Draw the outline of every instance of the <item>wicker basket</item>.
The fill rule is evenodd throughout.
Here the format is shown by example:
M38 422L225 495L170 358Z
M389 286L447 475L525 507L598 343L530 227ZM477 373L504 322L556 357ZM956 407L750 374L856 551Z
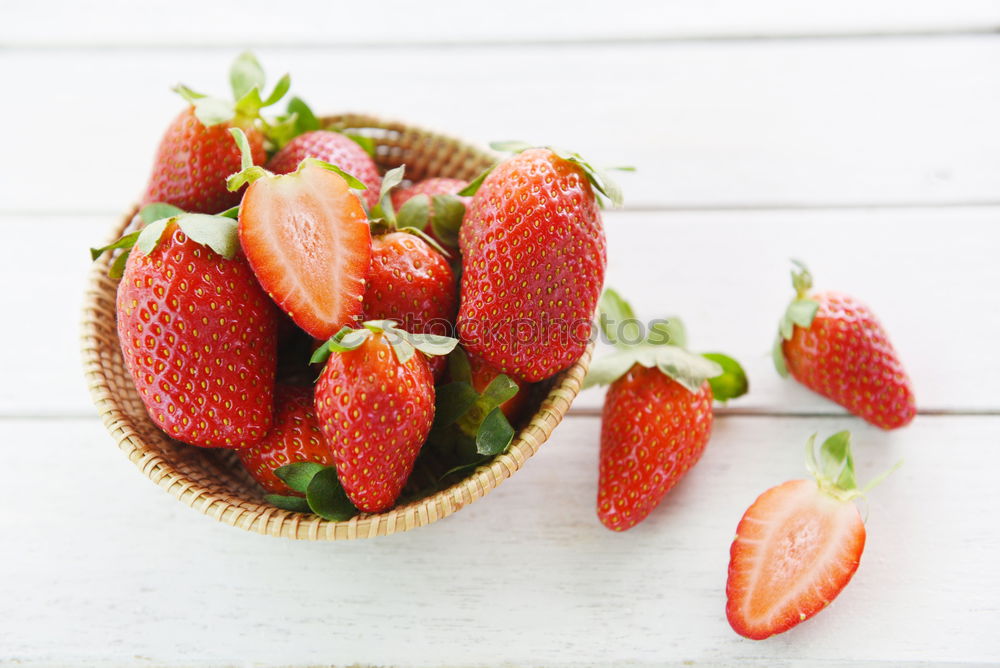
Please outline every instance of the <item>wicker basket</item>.
M110 257L105 256L93 267L85 300L82 341L85 374L91 394L109 432L123 452L147 477L183 503L228 525L277 537L314 540L354 539L386 535L426 525L449 515L486 494L520 469L557 427L579 391L593 351L589 346L580 360L548 384L531 419L520 429L508 451L449 487L379 514L362 514L343 522L326 521L314 515L284 511L262 502L263 493L230 451L193 447L171 440L151 422L123 363L115 322L115 298L118 282L107 277ZM413 127L364 115L343 115L324 118L326 126L369 136L377 143L377 162L383 170L406 163L408 177L416 180L431 176L445 176L470 180L493 161L493 156L461 141ZM131 221L130 213L115 230L116 238Z

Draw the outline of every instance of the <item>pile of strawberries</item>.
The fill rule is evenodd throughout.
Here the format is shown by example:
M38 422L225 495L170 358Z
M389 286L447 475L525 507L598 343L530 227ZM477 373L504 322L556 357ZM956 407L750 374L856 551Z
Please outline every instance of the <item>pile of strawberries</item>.
M511 155L470 183L448 177L405 183L405 165L380 174L371 138L344 135L324 128L303 100L292 98L285 113L269 119L261 111L279 101L291 87L287 74L266 94L263 70L251 54L242 54L231 67L232 101L211 98L179 85L176 90L191 104L166 129L133 231L92 256L118 251L110 272L121 278L117 296L117 326L125 364L152 420L171 438L197 447L233 449L276 506L336 519L384 511L398 503L420 456L434 459L439 478L430 487L466 472L508 449L534 387L575 363L585 349L604 278L606 253L598 196L620 199L616 186L577 155L521 145L502 146Z
M440 177L407 184L404 166L380 174L372 139L326 130L303 101L293 97L283 114L268 119L260 112L283 98L291 85L286 74L265 98L263 72L251 54L242 54L230 72L234 101L224 101L177 87L190 106L166 129L133 231L92 255L118 251L110 272L119 278L117 324L124 360L152 420L173 439L199 447L234 449L273 505L337 520L386 510L399 503L420 456L439 462L433 486L482 464L508 448L536 387L578 360L590 339L593 315L615 352L594 362L587 383L610 385L603 411L597 515L611 530L625 531L645 519L704 452L712 430L713 403L744 395L749 383L738 361L720 353L693 354L678 318L641 323L618 293L603 290L606 256L600 196L618 205L622 194L606 174L573 153L509 142L493 147L511 154L471 182ZM849 581L858 565L866 534L853 499L867 492L856 485L849 433L843 431L808 451L813 480L792 481L766 491L745 513L731 548L726 614L737 633L760 639L788 629L823 609ZM801 263L792 273L796 295L781 319L773 356L778 369L884 430L909 424L916 411L911 385L881 325L865 305L840 293L810 294L813 278Z

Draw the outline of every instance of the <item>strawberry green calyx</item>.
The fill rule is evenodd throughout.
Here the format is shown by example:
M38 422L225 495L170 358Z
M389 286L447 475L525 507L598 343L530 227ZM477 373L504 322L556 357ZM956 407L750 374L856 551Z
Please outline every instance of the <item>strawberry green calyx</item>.
M798 260L791 260L795 266L791 273L793 287L796 292L796 296L786 309L779 323L779 330L772 351L772 357L777 371L783 378L788 376L787 366L785 362L782 347L783 341L791 340L794 334L794 326L797 325L806 329L810 327L819 308L819 302L808 298L808 293L811 289L813 282L811 274L805 264Z
M399 362L404 365L411 359L417 350L429 356L448 355L458 343L457 339L440 335L420 333L416 334L400 329L394 320L375 320L364 322L360 328L354 329L345 326L316 350L310 360L311 364L324 363L332 352L346 352L357 349L374 334L382 333L392 348Z
M169 224L176 223L183 233L194 242L209 248L228 261L234 259L239 250L236 221L228 217L182 212L175 215L154 220L145 225L141 230L125 235L116 241L102 248L91 249L91 260L96 260L106 252L120 249L125 251L116 258L109 270L109 277L114 278L121 278L130 251L134 248L147 256L156 248ZM149 215L154 212L165 212L170 209L180 211L175 206L159 204L151 204L142 210Z
M264 176L273 176L273 174L262 167L254 164L250 145L245 133L239 128L230 128L229 130L241 152L241 170L229 176L226 181L227 189L232 192L237 190L246 184L251 183Z
M599 304L599 323L605 335L615 348L614 352L597 360L592 364L584 383L584 387L610 384L624 375L636 364L649 368L656 368L691 392L698 392L705 382L709 382L716 400L725 401L745 394L749 388L746 375L738 361L720 353L698 354L685 349L686 334L682 323L676 318L654 321L645 334L643 324L635 318L632 308L616 291L607 288Z
M312 462L297 462L276 468L275 473L291 490L304 494L306 497L269 494L264 496L265 501L282 509L295 512L314 513L325 519L333 521L345 521L357 515L359 511L349 500L339 480L335 467L322 465Z
M613 167L605 169L598 168L587 161L578 153L565 150L550 146L534 146L528 143L520 141L491 142L490 147L496 151L516 154L534 148L545 148L559 157L580 167L597 194L601 195L609 200L613 206L620 207L623 203L623 195L621 187L608 175L607 170L626 171L635 171L634 167ZM496 165L496 163L485 170L465 188L457 194L461 196L473 196L483 182Z
M808 440L806 446L806 468L815 478L820 489L832 497L845 502L865 495L902 465L902 459L890 469L879 475L862 488L858 487L855 475L853 455L851 449L851 433L845 430L834 434L824 441L817 452L816 444L817 434L813 434Z
M438 445L445 444L453 448L459 456L469 460L445 474L442 479L455 473L483 464L492 457L506 451L512 442L516 432L504 413L501 406L516 395L520 388L509 376L498 374L481 393L474 388L469 360L464 350L457 346L448 358L451 382L436 388L434 423L428 440Z
M418 195L408 200L397 213L392 205L391 191L403 181L405 173L405 164L388 171L383 177L378 202L369 213L369 219L374 233L403 232L417 236L446 258L452 255L424 231L430 218L432 201L427 195ZM454 196L435 196L433 203L435 216L434 230L439 229L436 218L440 208L442 219L447 219L440 224L447 229L448 237L438 237L448 239L454 237L457 246L458 229L465 212L465 206ZM454 204L461 208L460 213L455 209Z
M270 143L272 149L279 150L296 137L304 133L320 129L320 122L308 105L300 97L292 97L287 104L285 113L278 116L264 127L264 135Z
M260 118L260 110L276 103L287 93L290 87L290 78L287 73L279 79L272 91L266 98L262 97L265 83L265 75L260 64L251 52L244 52L237 57L231 66L229 77L234 101L225 100L198 93L183 85L179 84L172 89L194 106L196 116L206 127L231 121L237 124L251 123Z

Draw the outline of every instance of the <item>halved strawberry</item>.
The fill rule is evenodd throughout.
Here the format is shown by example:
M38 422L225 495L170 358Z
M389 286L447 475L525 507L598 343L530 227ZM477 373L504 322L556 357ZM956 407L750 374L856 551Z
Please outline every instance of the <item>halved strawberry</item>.
M862 495L883 478L884 474L860 491L856 485L850 448L850 433L845 431L833 435L822 444L818 465L814 453L815 435L809 441L809 467L817 480L792 480L766 491L747 510L737 528L737 535L732 545L727 586L727 618L735 632L752 639L763 639L791 628L825 608L848 583L858 567L866 537L865 526L852 499Z
M284 175L274 175L252 164L245 136L235 128L232 132L244 153L244 170L229 178L229 188L236 189L246 182L251 182L242 200L239 215L240 242L251 268L269 295L303 330L318 339L329 338L360 315L371 258L371 235L365 211L351 188L364 189L364 185L332 165L311 159L304 160L297 171Z

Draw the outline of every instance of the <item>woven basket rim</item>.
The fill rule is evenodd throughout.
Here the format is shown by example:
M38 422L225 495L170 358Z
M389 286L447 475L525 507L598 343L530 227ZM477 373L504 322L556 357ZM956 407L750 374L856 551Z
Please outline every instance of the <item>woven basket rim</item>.
M84 373L92 399L107 429L123 452L144 475L182 503L225 524L270 536L312 540L336 540L366 538L393 534L424 526L446 517L487 494L520 469L548 438L565 415L581 388L593 351L592 341L577 361L559 375L529 422L520 429L508 450L445 489L379 514L362 514L346 521L329 521L314 515L282 510L258 500L218 493L182 473L153 446L144 441L134 419L125 408L123 400L110 385L105 354L109 341L101 332L108 329L108 317L114 333L114 302L118 282L106 276L112 258L107 254L91 267L85 296L82 325L82 352ZM414 126L365 114L344 114L322 118L324 126L337 125L393 132L422 141L434 141L461 149L484 163L492 162L492 155L454 138ZM114 239L129 225L138 208L134 207L115 228ZM153 424L143 412L139 419ZM120 345L115 333L113 346Z

